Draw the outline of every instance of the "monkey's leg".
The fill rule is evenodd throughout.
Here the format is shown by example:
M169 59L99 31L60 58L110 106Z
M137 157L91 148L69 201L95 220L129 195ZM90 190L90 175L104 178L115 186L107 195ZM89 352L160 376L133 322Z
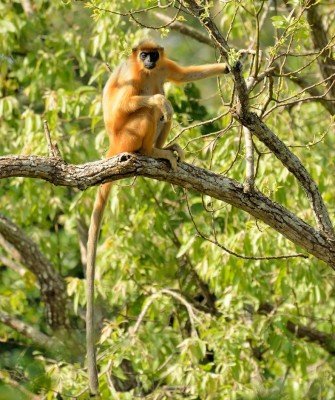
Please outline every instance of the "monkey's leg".
M162 125L163 121L160 119L162 115L161 110L157 107L152 110L148 110L146 113L142 113L141 118L139 118L137 132L143 132L140 135L143 139L141 147L138 151L142 154L154 157L168 160L173 170L177 170L177 161L173 151L165 149L157 148L157 141L163 144L166 137L171 126L170 120Z
M167 137L171 129L172 122L171 120L166 122L163 121L161 116L158 122L157 127L157 131L155 141L155 147L159 148L163 148L164 145Z
M159 132L156 141L156 145L155 147L160 149L162 148L166 150L170 150L173 152L177 152L178 156L178 161L183 161L185 158L183 149L176 143L173 144L169 146L163 148L164 144L169 133L171 129L172 121L165 122L159 121L158 126L158 130Z

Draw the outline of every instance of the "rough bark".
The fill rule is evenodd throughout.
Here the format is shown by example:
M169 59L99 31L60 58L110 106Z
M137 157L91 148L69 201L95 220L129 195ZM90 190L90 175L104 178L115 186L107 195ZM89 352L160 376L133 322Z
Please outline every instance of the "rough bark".
M81 165L74 165L68 164L56 158L51 158L35 156L12 156L0 157L0 179L11 177L29 177L42 179L57 185L73 187L83 190L91 186L97 185L105 182L118 180L128 177L143 176L167 182L211 196L241 209L270 226L297 245L335 269L335 249L334 242L281 205L274 202L257 190L251 193L244 193L242 184L236 181L206 170L184 163L180 163L177 171L172 171L167 162L140 155L124 153L112 158Z

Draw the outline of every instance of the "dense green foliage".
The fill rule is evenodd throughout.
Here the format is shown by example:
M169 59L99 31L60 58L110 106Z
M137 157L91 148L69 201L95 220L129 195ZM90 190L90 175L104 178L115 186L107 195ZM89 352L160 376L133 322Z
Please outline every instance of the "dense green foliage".
M313 257L263 260L244 259L227 253L220 245L240 255L263 257L301 253L300 249L273 230L240 210L205 196L160 182L139 178L120 181L114 185L104 220L98 252L96 290L102 333L98 349L99 368L102 373L100 389L104 399L294 399L335 399L335 350L334 329L335 319L334 274L330 268ZM19 154L48 155L42 120L47 119L52 136L66 162L80 164L102 157L108 146L102 119L101 93L108 76L106 61L113 68L126 57L133 43L148 34L161 41L170 57L183 64L215 62L216 50L167 27L157 30L144 29L144 25L159 27L163 24L155 14L156 9L133 15L141 22L140 26L126 12L157 5L157 1L58 1L36 0L30 15L23 7L24 0L0 0L0 155ZM259 0L215 2L212 15L225 36L229 31L228 42L238 50L259 45L262 51L260 70L266 69L266 59L277 57L282 78L275 77L260 83L251 94L252 107L263 115L265 122L295 153L318 184L333 220L334 157L333 116L317 101L298 101L311 96L295 83L285 69L298 70L309 86L322 81L302 1L279 1L274 8ZM79 245L82 234L78 226L87 228L96 188L82 192L27 178L1 180L0 191L0 210L34 240L67 284L73 340L84 341L83 309L85 305L83 253ZM178 141L186 150L186 161L243 182L245 173L244 144L241 126L231 117L232 79L225 75L218 86L216 79L178 87L168 84L165 90L175 110L172 138L183 130ZM76 344L73 353L47 349L5 324L0 323L0 399L29 399L22 389L51 398L88 398L84 351ZM35 276L27 269L21 276L0 257L0 310L49 335L53 334L44 315L44 306ZM255 140L257 159L256 187L312 225L314 220L304 193L292 176L262 144ZM316 6L329 28L329 37L334 36L334 22L327 19L334 7L331 1ZM326 341L296 336L292 325L324 333ZM206 34L199 22L185 12L178 20ZM258 10L266 16L256 40L255 29ZM246 78L254 56L242 55ZM15 259L9 248L0 248L0 255ZM171 6L160 11L171 17L178 11ZM207 120L208 124L182 129ZM271 83L273 99L267 103ZM18 382L21 388L15 388L12 381ZM20 261L25 267L24 254Z

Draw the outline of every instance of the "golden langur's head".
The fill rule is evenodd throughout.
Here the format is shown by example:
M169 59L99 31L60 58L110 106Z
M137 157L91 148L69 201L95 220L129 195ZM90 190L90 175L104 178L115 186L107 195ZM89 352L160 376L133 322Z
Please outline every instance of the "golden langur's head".
M132 50L132 56L134 59L142 64L145 70L149 71L154 69L164 57L164 48L160 46L152 40L147 39L140 42Z

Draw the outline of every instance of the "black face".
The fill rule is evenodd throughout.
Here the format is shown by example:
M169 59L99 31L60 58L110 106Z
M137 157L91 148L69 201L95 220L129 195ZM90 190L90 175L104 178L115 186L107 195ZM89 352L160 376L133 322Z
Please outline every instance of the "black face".
M139 55L140 60L143 62L145 68L150 70L156 67L156 62L157 62L159 58L159 52L156 50L152 51L141 51Z

